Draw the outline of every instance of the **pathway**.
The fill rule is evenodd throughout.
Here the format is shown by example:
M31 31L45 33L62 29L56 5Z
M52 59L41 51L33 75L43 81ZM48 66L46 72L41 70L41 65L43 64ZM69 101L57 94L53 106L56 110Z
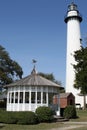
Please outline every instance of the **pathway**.
M50 129L53 130L70 130L76 128L83 127L85 124L87 127L87 122L65 122L63 123L67 125L68 126L57 128Z

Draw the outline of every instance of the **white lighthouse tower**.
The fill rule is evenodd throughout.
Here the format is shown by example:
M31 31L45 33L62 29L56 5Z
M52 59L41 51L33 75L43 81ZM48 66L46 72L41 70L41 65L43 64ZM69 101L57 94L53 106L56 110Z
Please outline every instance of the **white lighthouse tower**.
M82 20L82 18L77 8L77 5L72 2L68 7L67 15L66 16L64 20L65 20L65 23L67 23L67 50L66 65L66 92L72 92L74 94L75 98L75 103L77 104L81 104L82 107L83 105L83 97L79 96L78 97L79 91L74 88L74 84L75 74L73 66L73 64L76 64L76 62L74 58L74 53L75 51L80 49L81 41L80 27L80 23Z

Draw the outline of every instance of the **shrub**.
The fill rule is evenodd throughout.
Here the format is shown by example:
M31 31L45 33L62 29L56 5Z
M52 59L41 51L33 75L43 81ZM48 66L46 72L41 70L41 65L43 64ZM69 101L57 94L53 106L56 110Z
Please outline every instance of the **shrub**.
M16 115L11 112L1 111L0 112L0 121L1 123L12 124L16 124L17 122L17 118L14 116Z
M19 112L17 116L19 117L17 117L18 119L18 120L17 124L21 124L25 125L30 124L37 124L38 123L38 119L34 112L28 111L30 112Z
M35 112L38 117L39 122L49 122L53 121L54 117L53 119L53 112L51 108L44 106L40 107L38 107Z
M30 112L9 112L0 110L0 123L13 124L24 124L25 125L30 124L34 124L38 123L38 119L36 115L35 114L35 113L28 111Z
M76 108L73 106L70 105L66 107L64 111L63 116L68 119L72 118L76 118L77 117L76 114Z
M5 113L3 121L3 123L10 124L16 124L17 122L17 118L14 116L15 115L9 112L8 112L6 113Z
M0 101L0 108L6 108L6 101Z

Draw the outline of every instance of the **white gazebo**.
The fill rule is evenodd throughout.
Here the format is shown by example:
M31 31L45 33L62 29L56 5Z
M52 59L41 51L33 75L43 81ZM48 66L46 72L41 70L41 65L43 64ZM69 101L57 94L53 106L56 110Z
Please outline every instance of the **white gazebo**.
M7 111L31 111L35 112L36 108L40 106L48 106L52 107L54 106L53 103L53 97L54 95L58 95L59 97L59 92L62 87L59 87L61 86L57 84L49 80L48 80L41 76L37 73L36 72L35 68L34 68L30 75L20 80L10 84L6 85L5 87L7 90ZM58 116L59 114L60 116L60 105L58 101L57 109L55 110Z

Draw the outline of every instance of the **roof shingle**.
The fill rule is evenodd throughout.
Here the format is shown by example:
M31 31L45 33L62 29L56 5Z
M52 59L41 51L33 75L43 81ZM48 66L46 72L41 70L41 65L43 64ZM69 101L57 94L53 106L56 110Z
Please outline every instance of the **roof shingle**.
M8 87L21 86L52 86L62 88L61 86L43 77L35 73L32 73L32 74L20 80L14 82L10 84L4 86L5 88Z

